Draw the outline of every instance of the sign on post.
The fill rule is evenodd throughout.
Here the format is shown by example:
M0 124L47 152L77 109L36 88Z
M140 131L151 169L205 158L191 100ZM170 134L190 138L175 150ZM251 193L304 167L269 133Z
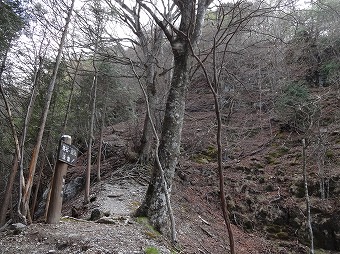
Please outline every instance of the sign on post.
M59 223L62 207L63 192L68 165L75 166L77 158L78 151L75 147L71 145L71 136L67 135L63 135L60 140L58 152L58 160L54 171L50 193L50 199L47 207L47 211L46 222L49 224L54 224Z
M78 151L75 147L69 144L68 144L61 140L60 143L58 158L61 161L69 165L70 166L76 166Z

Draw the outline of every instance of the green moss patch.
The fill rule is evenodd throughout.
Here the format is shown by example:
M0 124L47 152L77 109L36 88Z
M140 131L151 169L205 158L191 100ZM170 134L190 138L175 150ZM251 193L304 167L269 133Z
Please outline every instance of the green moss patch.
M146 228L145 233L148 237L152 238L156 238L160 236L161 234L156 230L154 228L150 223L148 218L146 217L137 217L136 220L136 222L142 225Z
M147 247L146 247L144 251L145 254L158 254L162 253L155 247L151 246Z
M217 159L218 152L217 147L213 146L209 146L204 150L202 151L197 154L195 154L191 156L191 160L192 160L197 163L202 164L206 164L213 161L216 161Z

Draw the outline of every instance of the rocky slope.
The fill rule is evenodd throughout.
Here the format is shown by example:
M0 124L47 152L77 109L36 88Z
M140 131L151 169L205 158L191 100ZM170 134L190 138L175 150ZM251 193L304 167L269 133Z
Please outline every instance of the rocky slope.
M172 197L179 241L178 246L171 246L167 240L152 229L144 218L132 218L131 214L141 202L147 185L150 170L139 166L134 162L136 158L131 148L136 140L134 125L137 131L139 126L132 122L121 123L107 128L104 139L105 144L102 173L104 181L96 183L96 176L92 175L91 203L83 207L82 179L86 164L86 153L79 158L77 167L69 169L67 180L67 201L64 202L63 217L59 225L47 225L43 223L36 223L22 229L9 229L0 233L0 253L203 253L228 253L228 238L221 214L217 173L215 140L216 122L214 118L213 103L209 93L203 85L198 84L190 89L183 132L182 155L177 169ZM224 173L228 206L232 223L237 253L308 253L309 240L306 228L306 207L302 169L303 164L301 139L305 136L286 127L276 115L273 106L273 95L262 96L260 103L267 106L258 108L259 96L245 91L234 95L226 105L233 106L231 112L227 106L223 113ZM316 95L322 95L322 115L320 119L319 136L315 134L308 136L307 158L307 169L315 247L319 253L340 253L340 175L338 161L340 150L340 133L338 125L339 100L336 93L327 87L313 90ZM325 198L321 198L320 190L320 179L324 179ZM323 150L322 164L320 164L320 146ZM317 137L322 138L323 147L319 145Z

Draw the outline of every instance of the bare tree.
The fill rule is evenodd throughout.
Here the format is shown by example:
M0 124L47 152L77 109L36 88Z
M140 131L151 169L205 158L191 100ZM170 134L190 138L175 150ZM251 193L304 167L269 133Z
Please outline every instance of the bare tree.
M155 5L151 6L142 1L136 0L143 8L154 20L163 31L168 41L171 45L174 58L173 76L171 82L170 90L168 95L159 147L158 151L160 164L164 170L164 177L167 184L168 192L171 195L172 184L179 155L182 129L184 116L186 91L189 81L189 64L190 55L189 40L194 46L199 40L206 11L212 1L202 0L197 1L185 0L172 2L180 21L176 22L178 19L171 23L158 14L163 12L158 11ZM136 216L147 216L154 227L161 232L165 233L169 233L169 223L168 210L166 202L166 193L163 187L162 172L155 162L151 180L146 195L142 204L136 212Z
M92 146L94 139L94 125L96 113L97 94L98 82L98 72L97 61L98 61L97 57L99 45L101 43L101 39L104 28L103 24L102 9L100 1L97 0L92 3L94 4L91 8L95 18L94 30L91 29L90 33L94 38L94 48L92 62L92 66L94 71L93 75L93 79L91 89L91 105L89 133L88 142L87 160L86 177L85 189L84 204L89 203L90 199L90 188L91 168Z
M35 172L39 153L45 128L47 118L52 97L55 85L57 75L61 59L63 48L68 31L68 27L71 20L71 17L73 10L75 0L72 0L71 5L68 9L66 20L59 46L55 64L53 70L52 78L48 87L47 95L46 99L43 113L35 146L33 150L32 156L29 168L29 172L27 182L25 188L22 202L22 206L21 208L23 216L27 216L29 209L29 202L33 183L33 179Z
M147 110L144 122L143 132L141 137L139 151L141 164L149 163L152 158L153 151L152 147L154 143L153 133L151 124L149 120L149 113L153 119L155 116L156 105L159 87L157 83L158 70L157 69L160 62L160 55L163 39L163 32L161 28L151 22L144 24L142 14L142 7L137 1L133 7L127 6L122 0L116 1L121 8L120 9L113 5L111 1L106 0L111 9L115 9L118 17L137 37L137 41L131 40L134 45L142 50L142 62L139 66L143 68L143 74L142 76L145 81L149 107L149 111ZM171 12L170 12L164 14L167 20L171 20ZM138 80L142 82L142 79Z
M147 94L147 90L144 87L140 80L142 78L140 78L135 70L133 63L131 61L131 65L134 73L142 90L145 99L147 112L148 120L153 132L153 134L156 140L156 146L155 163L158 168L159 169L163 185L163 188L165 195L167 207L170 220L171 228L171 239L173 244L176 244L177 241L176 230L175 222L172 207L171 208L170 196L168 190L167 183L165 179L164 169L162 167L159 157L158 153L159 143L159 139L157 131L153 120L150 113L150 108L149 99Z
M255 18L260 12L260 6L250 10L250 5L244 4L243 1L238 1L233 4L230 4L226 6L220 3L217 9L217 11L212 14L215 25L214 27L206 27L211 30L212 42L210 47L209 46L201 57L195 51L194 45L190 44L191 51L199 66L202 69L205 80L214 98L214 106L217 123L216 139L219 183L221 204L223 215L229 236L230 250L231 253L235 253L235 246L232 229L226 202L225 193L223 167L223 154L224 150L222 140L222 120L223 90L222 77L226 77L224 66L227 58L230 45L234 38L246 28L251 19ZM219 54L221 57L217 58Z

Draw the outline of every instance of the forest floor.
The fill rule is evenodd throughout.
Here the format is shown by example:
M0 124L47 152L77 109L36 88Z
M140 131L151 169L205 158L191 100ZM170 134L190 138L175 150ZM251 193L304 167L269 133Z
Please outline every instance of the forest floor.
M183 193L175 197L173 203L176 216L177 230L179 245L173 247L166 238L154 231L144 218L135 218L130 216L140 203L146 190L146 185L132 179L124 180L114 179L108 177L99 183L93 184L91 192L95 200L85 207L81 205L83 201L83 195L66 203L63 209L63 216L58 224L54 225L42 223L34 223L18 233L10 230L0 233L0 253L117 253L121 254L154 253L149 251L156 249L161 253L228 253L229 245L227 241L227 235L219 209L215 206L211 207L200 195L194 194L195 190L176 182L175 193ZM279 253L266 239L255 234L247 234L233 225L235 244L239 253ZM94 208L104 212L106 216L96 221L89 220ZM80 208L77 218L70 217L72 207ZM287 253L282 247L282 253Z
M101 182L93 184L91 188L92 202L85 206L82 205L83 199L83 193L79 194L75 199L65 202L60 223L55 225L43 223L33 223L21 232L15 232L8 230L0 234L0 253L117 253L121 254L154 253L149 251L156 249L161 253L228 253L229 247L227 234L219 208L215 205L211 206L210 201L205 198L204 190L197 193L197 189L177 178L174 188L173 205L176 217L178 240L178 246L172 246L166 238L154 231L144 218L135 218L131 216L142 200L147 187L144 177L134 175L136 164L130 164L129 166L125 165L118 170L124 170L124 177L115 174L107 175ZM255 234L247 234L233 225L235 243L237 247L238 253L276 253L275 248L262 237ZM94 209L98 209L105 214L102 219L95 221L90 221L91 213ZM75 207L77 212L77 218L71 217L72 211ZM282 248L283 253L288 253Z
M56 226L43 223L34 223L18 233L10 229L0 233L0 254L19 253L104 253L135 254L169 253L210 254L229 253L228 235L224 223L220 206L215 144L216 130L212 100L204 89L196 86L195 91L189 93L182 139L182 152L175 178L172 194L172 202L177 228L178 246L172 246L166 238L154 231L145 218L135 218L131 215L141 203L147 187L149 170L138 165L131 150L138 131L131 128L132 122L124 122L107 128L104 137L106 147L102 168L103 179L97 183L93 173L91 189L91 202L84 207L82 191L76 197L64 203L61 221ZM267 254L308 253L308 246L298 238L298 232L282 231L274 233L269 231L265 220L280 217L283 210L292 211L296 208L303 218L304 198L296 198L291 190L293 183L301 181L301 152L300 137L292 132L283 133L276 121L272 121L272 111L260 112L252 105L259 100L254 95L242 96L242 104L235 105L231 119L225 119L223 136L228 148L224 155L225 182L228 205L232 212L232 227L237 254ZM339 197L336 193L324 202L319 202L315 195L312 199L314 212L326 208L330 215L340 211ZM85 170L86 153L78 159L77 166L69 169L67 181L84 174ZM102 210L104 219L90 222L91 213L96 209ZM330 178L339 177L338 167L334 166L328 172ZM340 106L338 101L331 104L334 111L339 110ZM309 174L317 187L314 171ZM340 253L340 252L319 250L319 253ZM258 221L263 213L268 217L263 221ZM334 157L338 156L339 149L334 149ZM286 230L282 225L279 230ZM280 220L276 223L286 223Z

